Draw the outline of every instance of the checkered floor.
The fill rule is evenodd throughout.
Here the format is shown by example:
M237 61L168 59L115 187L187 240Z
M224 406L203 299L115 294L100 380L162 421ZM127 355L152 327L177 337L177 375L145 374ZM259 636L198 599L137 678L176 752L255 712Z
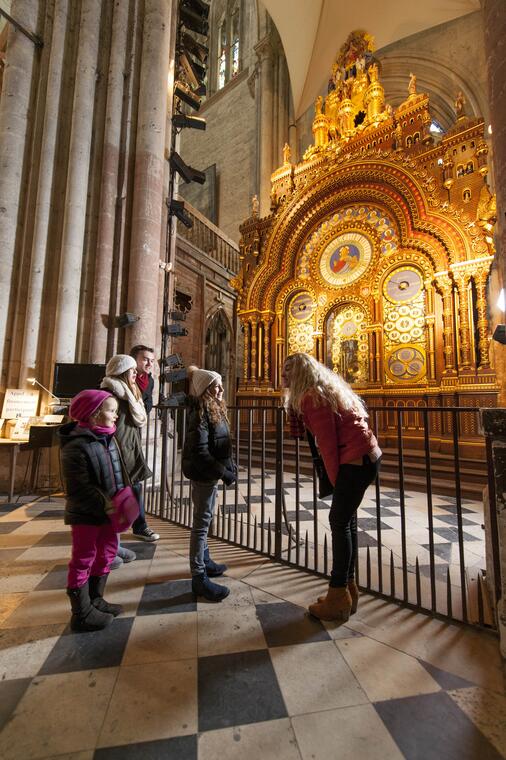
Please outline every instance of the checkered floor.
M212 542L213 556L229 565L226 580L232 594L219 606L196 601L191 594L187 564L188 532L152 519L151 523L163 536L156 545L124 540L137 554L137 560L111 573L107 597L124 605L124 612L107 630L91 634L72 634L68 629L69 610L64 590L70 535L62 520L61 499L0 506L0 744L0 756L6 760L113 758L231 760L267 759L286 760L430 758L491 760L506 756L506 697L497 640L489 635L448 625L363 594L358 611L346 625L322 624L306 615L305 608L326 586L321 579L271 562L233 546Z
M461 569L465 571L467 589L479 572L486 568L483 503L462 499L462 568L459 544L456 497L433 495L431 507L432 514L436 589L436 608L442 615L447 613L447 577L452 586L453 614L461 620ZM377 519L376 486L369 487L358 513L359 569L365 582L367 558L369 554L373 588L377 588L378 566L383 565L383 592L390 593L390 560L395 570L395 591L403 599L401 504L399 491L380 486L380 520ZM317 501L317 520L315 526L314 513L313 480L302 475L299 480L299 497L297 510L295 474L284 473L283 494L289 526L295 536L297 515L299 522L299 538L304 543L307 533L309 566L314 567L315 546L318 552L318 568L324 567L324 542L327 541L329 567L331 563L331 537L328 519L331 497ZM415 569L417 561L421 579L420 590L422 604L431 610L429 507L426 493L405 492L405 525L406 563L408 575L408 594L411 602L416 603ZM247 522L259 526L256 545L260 545L260 527L274 531L275 473L265 470L263 480L259 468L252 468L250 473L244 468L240 468L236 510L245 527ZM231 487L220 494L221 513L226 517L235 513L236 491ZM190 504L189 483L183 483L182 491L179 482L176 488L177 500L183 492L183 503ZM288 547L288 527L283 523L283 550L286 557ZM295 546L292 541L292 561L295 556ZM253 537L250 531L250 547L253 543ZM227 535L227 528L222 535Z

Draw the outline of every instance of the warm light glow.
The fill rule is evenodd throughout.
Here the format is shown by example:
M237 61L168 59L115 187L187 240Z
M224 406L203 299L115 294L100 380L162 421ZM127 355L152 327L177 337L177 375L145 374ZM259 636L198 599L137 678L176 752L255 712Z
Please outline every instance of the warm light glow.
M492 128L491 124L489 124L487 130L488 134L491 135L492 133Z
M35 385L36 381L36 378L32 377L28 377L30 378L27 378L27 382L33 385Z
M504 313L505 311L506 313L506 292L504 288L500 290L500 293L497 302L497 308Z

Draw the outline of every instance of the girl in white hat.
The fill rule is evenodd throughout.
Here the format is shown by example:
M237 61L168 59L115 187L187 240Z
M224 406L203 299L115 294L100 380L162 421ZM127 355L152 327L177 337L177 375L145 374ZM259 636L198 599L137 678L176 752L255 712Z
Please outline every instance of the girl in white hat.
M137 365L136 361L131 355L117 354L110 359L106 367L106 377L102 380L101 387L111 392L118 401L118 416L116 437L119 443L127 472L139 502L140 514L131 529L136 538L150 542L158 540L159 536L146 523L142 493L142 482L153 475L146 463L142 447L141 430L147 423L147 416L141 393L136 383ZM125 547L119 546L115 567L120 564L119 559L128 562L135 559L135 553Z
M189 366L188 372L190 380L190 408L188 426L183 452L182 468L185 475L190 479L193 508L193 522L190 540L190 568L192 576L192 591L210 601L219 602L229 594L229 588L213 583L209 578L222 575L227 569L227 565L215 563L210 557L207 538L214 511L219 481L223 480L227 486L235 482L237 469L232 459L232 446L221 375L216 372Z

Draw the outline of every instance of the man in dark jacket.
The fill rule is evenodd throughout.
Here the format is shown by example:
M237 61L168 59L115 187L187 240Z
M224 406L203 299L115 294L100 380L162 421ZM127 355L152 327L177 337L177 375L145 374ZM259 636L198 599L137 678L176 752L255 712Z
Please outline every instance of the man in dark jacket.
M149 416L153 406L153 396L154 382L153 373L155 357L154 356L154 349L141 344L135 346L131 349L130 354L135 360L137 364L137 371L136 382L141 392L146 412Z

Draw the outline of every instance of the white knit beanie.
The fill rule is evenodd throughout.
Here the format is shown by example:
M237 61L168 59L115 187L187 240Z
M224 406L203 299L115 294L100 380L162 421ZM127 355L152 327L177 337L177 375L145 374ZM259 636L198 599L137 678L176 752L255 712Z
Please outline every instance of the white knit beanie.
M197 368L189 368L190 372L190 377L191 383L190 390L193 391L193 395L200 397L212 383L216 381L222 384L222 378L220 374L214 371Z
M123 354L117 354L110 359L106 366L106 376L111 377L115 377L120 375L130 369L137 368L137 364L135 359L132 356Z

